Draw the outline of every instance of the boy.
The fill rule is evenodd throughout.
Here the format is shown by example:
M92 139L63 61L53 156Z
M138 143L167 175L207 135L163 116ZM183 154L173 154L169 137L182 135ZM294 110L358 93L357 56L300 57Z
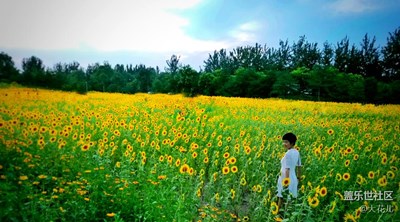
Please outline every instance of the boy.
M283 186L282 182L283 182L285 178L289 178L290 182L288 186L289 192L294 198L297 198L297 194L298 184L301 177L301 163L300 154L298 150L294 148L297 138L293 133L286 133L282 138L284 148L287 150L284 156L281 160L281 166L280 175L277 182L278 194L277 193L278 199L278 206L279 210L283 201L282 190L283 192ZM297 175L296 172L296 167L297 169Z

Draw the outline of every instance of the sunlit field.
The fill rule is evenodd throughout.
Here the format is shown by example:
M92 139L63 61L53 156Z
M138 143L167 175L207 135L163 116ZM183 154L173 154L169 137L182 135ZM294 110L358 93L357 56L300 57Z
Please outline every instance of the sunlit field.
M143 94L128 95L91 92L86 95L56 91L39 90L24 88L0 89L0 221L273 221L283 219L287 221L399 221L398 205L400 180L399 173L399 143L400 105L379 106L354 104L294 101L275 99L255 99L212 97L187 98L181 95ZM281 213L277 210L276 184L280 166L280 159L285 152L281 137L287 132L294 132L298 138L296 145L301 154L303 179L299 186L299 197L281 208Z

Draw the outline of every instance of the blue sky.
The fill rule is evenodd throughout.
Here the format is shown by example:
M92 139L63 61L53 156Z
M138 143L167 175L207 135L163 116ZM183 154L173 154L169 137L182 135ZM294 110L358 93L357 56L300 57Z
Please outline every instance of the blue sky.
M117 0L113 1L99 0L0 0L0 26L2 30L0 37L0 49L13 57L15 63L19 67L22 59L34 55L42 59L46 66L51 67L58 62L66 63L76 61L85 67L89 64L107 61L111 64L144 64L150 66L159 66L162 71L166 65L165 61L173 54L180 55L182 64L188 64L198 70L210 52L224 48L229 50L237 46L253 45L257 42L270 47L277 47L279 40L287 40L292 43L298 40L299 36L305 35L308 41L319 43L320 48L325 41L335 44L346 36L358 46L365 33L376 37L378 47L385 45L389 33L400 27L400 0L256 0Z

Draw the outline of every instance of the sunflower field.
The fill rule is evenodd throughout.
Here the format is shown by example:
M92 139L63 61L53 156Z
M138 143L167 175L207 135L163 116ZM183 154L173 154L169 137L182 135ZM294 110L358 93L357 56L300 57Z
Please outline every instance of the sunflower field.
M296 101L292 100L231 98L202 96L190 98L181 95L149 94L127 94L90 92L84 96L76 93L26 88L3 88L0 92L0 221L302 221L399 221L398 202L400 195L399 158L400 150L400 106ZM298 198L286 202L281 209L277 208L276 186L281 160L285 152L282 142L282 135L292 131L298 138L295 148L299 150L303 166Z

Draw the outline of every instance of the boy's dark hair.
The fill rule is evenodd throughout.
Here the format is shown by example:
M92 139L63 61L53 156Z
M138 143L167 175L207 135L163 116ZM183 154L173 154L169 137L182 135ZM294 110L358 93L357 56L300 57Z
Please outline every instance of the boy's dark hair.
M282 140L286 140L290 142L291 145L295 145L296 141L297 141L297 137L292 133L286 133L282 138Z

